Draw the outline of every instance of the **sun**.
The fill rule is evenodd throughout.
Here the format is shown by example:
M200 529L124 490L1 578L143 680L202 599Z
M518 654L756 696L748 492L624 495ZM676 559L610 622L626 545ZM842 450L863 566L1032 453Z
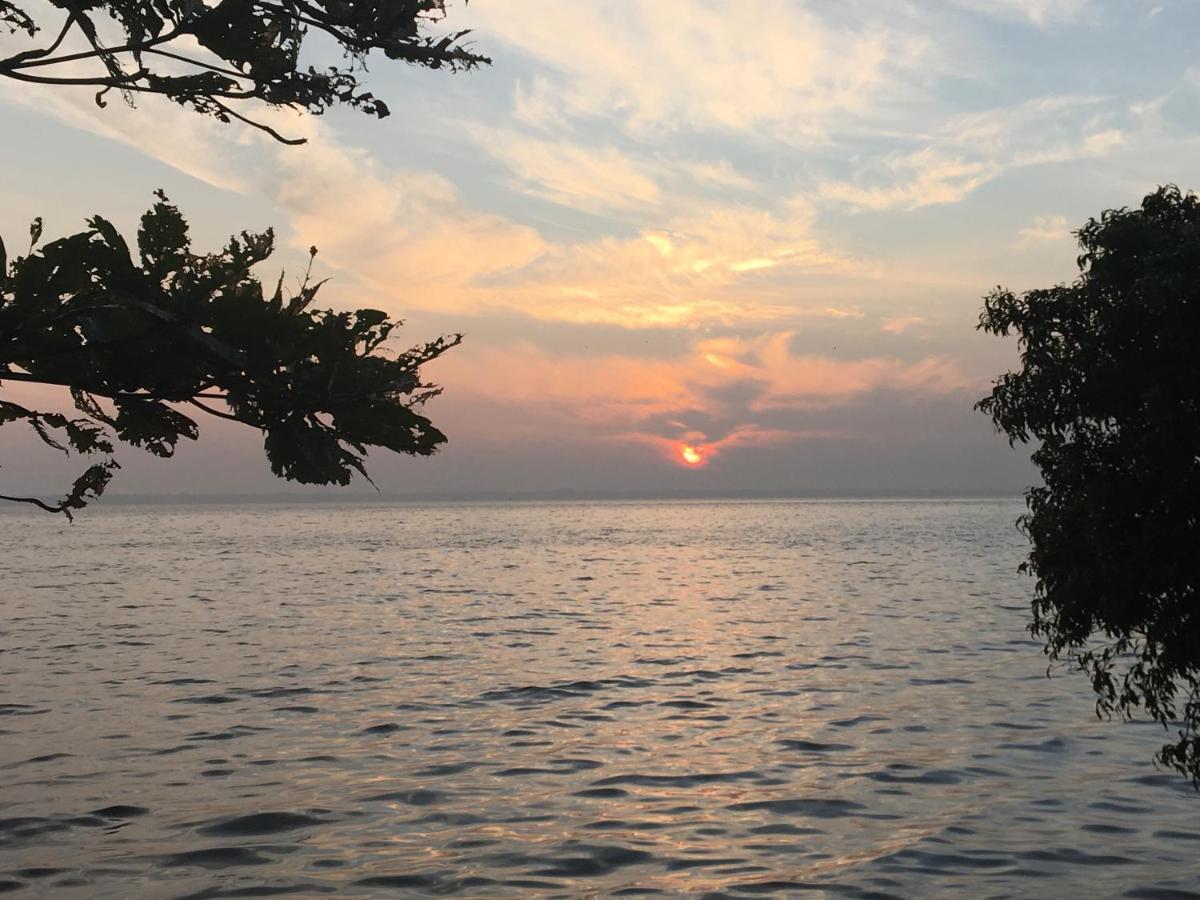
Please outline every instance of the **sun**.
M679 454L682 461L689 466L700 466L704 461L704 456L700 450L690 445L683 445L679 450Z

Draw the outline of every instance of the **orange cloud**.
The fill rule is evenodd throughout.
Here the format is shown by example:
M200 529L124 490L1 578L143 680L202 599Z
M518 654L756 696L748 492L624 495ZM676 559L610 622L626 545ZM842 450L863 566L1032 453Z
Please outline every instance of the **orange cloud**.
M898 316L885 319L881 324L881 330L887 333L897 335L903 334L912 329L925 323L925 318L921 316L910 315L908 316Z
M374 293L371 303L393 310L514 311L540 319L639 328L778 321L788 318L861 316L859 311L797 300L795 293L764 287L764 274L861 274L864 266L813 237L813 208L798 196L773 203L770 209L691 198L631 236L602 236L573 242L551 241L532 227L471 207L448 180L428 172L387 171L361 150L338 143L319 128L311 145L280 152L273 193L290 215L289 233L296 248L320 247L320 260ZM582 205L654 202L658 195L654 180L640 176L633 163L607 151L576 150L551 165L566 150L522 139L516 143L518 154L533 154L519 168L532 193ZM727 182L737 176L712 163Z
M838 435L830 430L806 429L802 430L764 429L753 425L742 426L715 440L708 440L703 432L689 431L676 438L637 432L622 433L611 436L610 440L624 443L645 444L654 448L663 459L686 468L701 469L717 458L722 451L738 446L771 445L821 437L833 437Z
M836 435L828 429L804 424L805 415L855 400L873 391L886 390L917 395L946 394L979 387L954 361L937 356L910 362L884 357L845 359L790 352L791 332L772 332L753 339L726 337L696 341L683 355L658 360L613 354L583 357L554 355L525 341L508 347L464 348L438 362L434 378L457 394L500 408L527 410L539 430L551 419L565 432L591 434L594 439L651 446L664 460L699 467L735 447L774 444ZM690 448L696 459L687 460L683 448ZM507 428L517 416L506 412Z

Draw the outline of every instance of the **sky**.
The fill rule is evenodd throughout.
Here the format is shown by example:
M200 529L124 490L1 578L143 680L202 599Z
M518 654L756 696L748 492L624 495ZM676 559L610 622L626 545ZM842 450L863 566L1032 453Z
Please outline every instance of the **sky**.
M445 28L471 28L474 47L495 62L470 74L445 74L375 60L366 83L394 112L382 122L345 109L317 118L282 111L269 121L308 144L286 148L244 127L215 123L163 101L96 108L90 91L0 83L0 232L16 247L34 215L43 215L49 238L80 229L87 214L103 213L128 234L161 187L192 221L197 249L215 249L229 233L273 226L281 240L270 270L302 271L313 244L326 306L379 308L406 319L400 340L414 345L440 333L463 332L465 342L425 372L446 390L425 411L451 440L430 460L372 455L369 466L383 494L474 492L1018 493L1036 474L972 405L1016 359L1016 345L975 331L983 295L999 284L1021 291L1074 278L1073 229L1104 209L1135 204L1159 183L1199 186L1200 4L1194 0L754 0L475 0L451 5ZM283 489L269 474L258 433L214 420L169 463L126 449L114 492L257 493ZM11 427L0 432L0 493L26 488L56 493L67 470Z

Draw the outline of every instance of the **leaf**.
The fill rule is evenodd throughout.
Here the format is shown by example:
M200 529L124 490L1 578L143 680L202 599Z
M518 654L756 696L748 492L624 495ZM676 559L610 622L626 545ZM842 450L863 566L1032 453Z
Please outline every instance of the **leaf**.
M72 511L84 508L91 501L100 498L113 476L113 471L120 466L113 460L91 466L75 480L70 491L60 502L59 507L69 520L73 520Z
M102 237L107 245L121 254L125 258L129 258L129 249L124 239L107 219L100 216L94 216L88 220L88 224Z
M170 203L165 193L159 190L155 192L158 200L150 210L142 216L137 238L140 257L143 266L154 280L160 282L171 272L178 271L187 265L190 241L188 224L177 207Z
M10 33L14 33L19 30L23 31L30 37L36 36L38 28L33 19L26 13L9 0L0 0L0 22L7 25Z
M31 411L17 404L7 401L0 400L0 426L10 422L26 419L34 415Z
M78 410L95 419L111 426L115 425L114 419L105 412L94 397L79 387L71 386L70 391L74 404Z
M81 454L90 454L100 452L110 454L115 450L112 443L104 429L85 420L70 420L64 426L72 449Z
M51 434L47 426L51 417L47 416L43 417L35 413L28 417L28 421L41 440L49 446L60 451L65 455L69 455L68 449L56 440ZM52 423L50 427L55 427Z
M118 437L125 442L145 449L156 456L171 457L180 436L194 441L198 436L198 427L193 420L162 403L153 400L136 398L119 398L114 401L117 410L114 425Z
M273 472L278 476L305 484L330 484L347 485L350 481L353 456L341 447L335 434L302 416L291 415L267 429L264 447Z

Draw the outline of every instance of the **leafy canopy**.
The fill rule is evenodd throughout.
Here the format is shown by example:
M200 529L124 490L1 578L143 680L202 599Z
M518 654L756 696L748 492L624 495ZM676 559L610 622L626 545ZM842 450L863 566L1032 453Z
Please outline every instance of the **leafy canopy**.
M158 94L225 122L236 119L266 131L279 140L296 144L266 125L249 118L244 106L290 107L318 114L339 102L383 118L390 113L386 104L359 85L370 53L379 50L385 57L431 68L468 69L489 61L462 43L467 31L430 36L423 31L444 16L446 0L95 0L50 0L44 8L56 17L50 30L14 0L0 0L0 27L34 40L35 47L0 58L0 76L40 85L81 85L97 88L96 103L105 106L104 93L116 89L131 103L135 94ZM313 46L312 34L339 47L347 64L319 69L304 62L304 48Z
M1033 457L1045 483L1028 491L1023 527L1032 542L1026 569L1036 577L1032 632L1044 639L1051 659L1067 658L1091 677L1099 713L1132 716L1140 709L1178 731L1177 740L1161 748L1158 761L1200 781L1200 200L1169 185L1145 197L1140 208L1107 211L1078 230L1080 275L1074 283L1019 294L999 288L987 297L979 326L992 335L1018 335L1022 369L1003 375L978 405L1013 442L1037 442Z
M49 447L96 458L57 505L26 497L2 497L69 514L101 494L117 468L115 442L124 442L163 457L171 456L181 438L196 439L198 424L180 407L246 424L263 431L267 458L275 475L307 484L347 484L355 470L365 476L364 459L369 446L417 455L431 455L446 438L415 409L439 390L420 380L419 367L460 342L460 335L444 337L398 354L387 354L383 346L399 323L376 309L340 312L311 308L320 285L306 276L295 294L285 295L282 275L269 295L251 270L273 251L273 232L233 237L219 254L193 254L184 217L159 191L157 203L142 217L135 257L117 230L99 215L89 220L89 229L37 248L41 235L40 219L32 226L30 252L9 262L0 242L0 380L67 386L80 417L42 412L0 399L0 425L25 421Z

